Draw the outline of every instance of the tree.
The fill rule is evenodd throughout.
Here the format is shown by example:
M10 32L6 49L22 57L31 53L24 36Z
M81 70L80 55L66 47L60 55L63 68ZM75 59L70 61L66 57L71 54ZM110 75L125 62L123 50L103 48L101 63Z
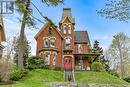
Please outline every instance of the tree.
M116 20L128 22L128 21L130 18L130 0L107 0L106 5L105 3L105 8L102 9L97 11L97 13L101 15L102 16L103 16L108 19L115 19Z
M23 59L23 63L24 67L26 67L28 62L27 62L31 52L30 53L31 48L29 44L31 43L26 39L28 38L24 37L24 47L23 45L24 50ZM19 39L18 37L14 46L14 50L15 52L14 57L14 61L18 67L18 43Z
M34 26L35 25L32 18L31 19L30 14L32 10L31 8L30 10L30 6L31 0L16 0L16 2L18 9L22 14L23 12L22 22L20 32L20 37L18 45L18 68L20 69L24 67L23 63L23 59L24 47L23 49L24 41L24 37L25 33L24 35L25 29L26 24L28 24L32 26ZM63 3L64 0L43 0L41 1L49 6L51 5L52 6L56 6L60 3Z
M96 40L95 39L93 46L93 48L91 50L92 53L101 53L102 54L103 53L103 49L100 47L99 46L99 42Z
M130 38L123 33L118 33L114 36L113 37L112 43L109 48L109 53L111 57L112 60L113 58L115 63L116 61L117 66L120 66L121 76L121 78L124 78L125 72L124 65L128 63L130 54Z

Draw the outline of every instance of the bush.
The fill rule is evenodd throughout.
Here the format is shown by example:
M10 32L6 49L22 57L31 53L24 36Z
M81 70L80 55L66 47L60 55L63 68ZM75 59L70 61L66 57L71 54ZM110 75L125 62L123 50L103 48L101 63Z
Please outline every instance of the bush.
M123 79L125 80L125 81L130 83L130 76Z
M27 69L32 70L38 68L45 68L45 59L41 57L33 56L28 59L28 64L26 68L29 68Z
M33 70L33 69L37 69L38 67L35 65L27 65L26 69Z
M61 71L61 67L55 67L55 69L53 70L60 71Z
M110 70L108 73L117 77L119 77L119 76L115 70Z
M28 74L28 70L26 69L22 69L20 70L16 70L9 75L9 80L16 81L20 80L21 79L27 75Z
M99 72L104 71L104 69L103 65L99 62L93 62L91 66L91 70L94 71Z

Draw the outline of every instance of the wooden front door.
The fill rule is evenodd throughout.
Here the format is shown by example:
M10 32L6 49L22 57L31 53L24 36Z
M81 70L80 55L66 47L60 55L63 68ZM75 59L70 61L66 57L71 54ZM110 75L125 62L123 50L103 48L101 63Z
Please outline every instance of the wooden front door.
M71 71L72 69L72 59L70 58L65 58L64 63L64 69L68 71Z

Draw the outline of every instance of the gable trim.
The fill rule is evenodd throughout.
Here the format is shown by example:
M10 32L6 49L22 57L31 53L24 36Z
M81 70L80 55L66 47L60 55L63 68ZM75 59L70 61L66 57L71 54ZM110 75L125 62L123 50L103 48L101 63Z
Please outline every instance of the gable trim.
M40 35L47 25L49 25L48 21L46 24L45 22L45 24L41 29L35 36L34 38L37 39L38 36ZM63 38L63 37L57 29L52 26L51 27L53 28L57 31L59 35Z

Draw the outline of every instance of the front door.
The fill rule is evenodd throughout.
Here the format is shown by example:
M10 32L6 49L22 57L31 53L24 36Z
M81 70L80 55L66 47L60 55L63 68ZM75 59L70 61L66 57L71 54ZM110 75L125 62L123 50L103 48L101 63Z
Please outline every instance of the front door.
M64 69L68 71L71 71L72 69L72 59L70 58L65 58L64 63Z

